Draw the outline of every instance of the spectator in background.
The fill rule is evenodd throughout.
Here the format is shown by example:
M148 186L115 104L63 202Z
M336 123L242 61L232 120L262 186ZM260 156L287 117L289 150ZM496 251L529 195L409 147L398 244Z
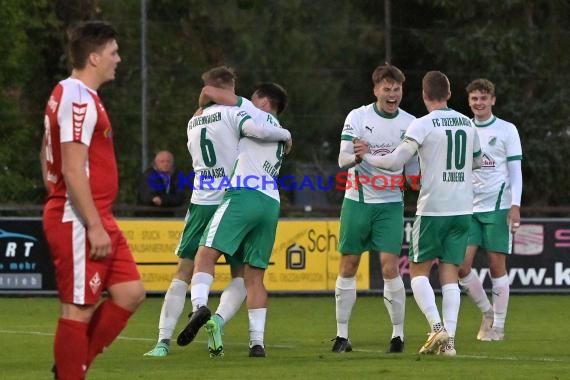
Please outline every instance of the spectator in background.
M154 206L158 208L166 207L167 208L181 206L187 197L183 189L179 187L179 177L177 171L175 173L174 158L171 152L164 150L157 153L154 159L152 167L148 168L143 174L139 183L138 194L138 201L139 205L150 206ZM163 212L155 212L145 215L152 216L174 216L173 212Z

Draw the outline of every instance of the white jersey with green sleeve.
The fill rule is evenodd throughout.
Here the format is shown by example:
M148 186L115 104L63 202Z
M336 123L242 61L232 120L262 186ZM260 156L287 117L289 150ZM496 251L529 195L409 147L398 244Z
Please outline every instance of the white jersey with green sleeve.
M507 165L509 161L522 160L522 149L519 135L515 125L494 116L487 124L475 124L481 145L482 155L482 169L475 170L473 175L474 197L474 212L485 212L511 208L511 185Z
M281 142L269 142L248 138L242 138L239 143L239 153L231 180L231 188L249 188L259 191L280 202L277 179L284 154L285 143ZM243 99L241 107L245 110L249 110L249 104L259 112L254 121L260 125L271 125L275 127L282 128L278 120L272 115L264 111L259 110L252 105L247 99Z
M214 104L206 107L201 115L192 117L187 125L188 149L192 158L195 175L191 203L203 205L216 205L221 203L228 180L236 158L238 154L238 145L240 137L240 127L250 116L240 108ZM227 182L225 187L223 181Z
M419 151L421 175L421 188L417 204L417 215L434 216L441 216L464 215L473 213L473 193L472 174L473 158L481 154L479 140L474 126L468 117L452 109L445 108L432 111L427 115L417 119L409 126L406 132L406 138L414 140L419 144Z
M261 126L268 124L268 119L272 119L267 116L271 116L270 114L256 107L249 99L239 96L238 97L237 107L241 108L248 113L256 124Z
M409 125L416 117L399 108L395 114L387 114L378 109L376 103L372 103L353 110L347 115L341 135L341 140L351 141L355 138L364 139L370 146L371 154L380 156L390 153L400 144ZM362 162L349 169L350 188L346 182L345 198L364 203L385 203L402 201L402 192L399 185L394 185L393 181L399 181L403 171L390 171L378 168L363 160ZM356 176L362 176L369 179L369 184L356 184ZM365 178L358 182L366 182Z

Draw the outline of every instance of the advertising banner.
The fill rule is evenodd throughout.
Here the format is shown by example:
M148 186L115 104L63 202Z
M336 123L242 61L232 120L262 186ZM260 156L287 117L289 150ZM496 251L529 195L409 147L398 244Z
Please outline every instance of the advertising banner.
M268 268L265 278L265 284L268 290L283 291L334 291L338 272L340 255L337 250L339 226L339 222L336 218L332 220L318 219L313 220L307 219L281 220L278 226L277 235L272 254L272 265ZM357 289L366 290L370 288L369 277L369 264L367 260L362 260L357 276Z
M507 271L511 285L511 289L521 292L570 292L570 219L543 219L523 220L521 226L514 239L513 253L507 260ZM487 269L478 270L479 277L483 280L486 288L491 288L490 276ZM477 263L479 268L483 265L487 268L486 260L484 255L478 254L479 261Z
M340 256L337 251L339 223L338 219L283 219L279 223L271 260L265 276L265 283L268 291L307 292L334 291ZM513 292L540 293L570 292L570 218L551 219L523 219L519 232L515 235L512 254L507 259L508 274ZM0 294L13 294L56 293L56 287L53 268L39 218L0 218ZM175 271L178 259L174 254L184 224L183 220L147 219L120 219L119 224L128 240L148 292L166 292ZM365 256L360 265L357 278L358 290L381 292L383 287L380 263L376 254ZM402 257L400 259L400 268L407 290L410 290L409 265L407 256L413 220L406 218ZM231 278L228 264L222 258L216 267L216 278L212 290L221 291ZM480 251L475 259L474 268L487 290L491 285L486 256ZM435 289L440 289L437 274L437 263L435 263L430 280Z
M53 267L43 232L41 220L37 218L0 218L0 293L36 293L55 292L56 287Z
M119 219L118 224L125 236L133 253L146 290L150 292L165 292L169 286L176 269L178 258L175 253L184 224L184 220L146 219Z
M540 292L547 293L570 292L570 219L564 218L556 218L540 219L522 219L521 226L513 240L513 253L507 257L507 274L509 278L511 292L527 293ZM400 259L400 269L406 289L410 291L410 283L408 255L408 247L410 242L413 219L407 217L405 221L403 250ZM491 289L491 281L486 254L480 248L473 263L473 268L487 290ZM370 260L371 273L370 275L371 291L382 291L383 287L381 268L377 255L371 255ZM440 289L439 281L437 273L437 262L435 262L431 272L430 281L434 289Z
M270 262L265 275L265 286L270 291L317 291L334 290L338 268L339 255L337 249L339 220L304 220L281 220L278 225L276 238ZM183 221L172 221L156 219L125 219L118 222L127 239L135 257L147 291L163 292L167 290L176 269L177 259L174 253L179 241L179 237L184 225ZM222 291L231 279L230 268L222 257L216 266L215 280L212 289ZM369 289L368 263L366 259L362 264L357 279L357 287L362 290Z

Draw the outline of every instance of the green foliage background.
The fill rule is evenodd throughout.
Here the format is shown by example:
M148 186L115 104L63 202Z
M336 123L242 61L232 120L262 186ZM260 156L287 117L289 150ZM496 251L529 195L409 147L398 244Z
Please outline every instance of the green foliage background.
M334 166L338 152L339 134L347 113L352 109L374 101L370 77L374 68L385 61L384 5L382 1L303 0L148 0L148 118L150 153L167 148L175 153L178 169L189 172L191 167L186 148L185 125L196 107L201 73L211 67L224 64L236 68L239 76L238 93L247 96L252 85L260 81L273 81L283 84L289 92L290 103L281 120L294 133L294 152L284 167L284 174L294 173L302 162L324 172ZM426 112L421 99L421 78L426 71L436 69L447 73L454 88L450 106L469 115L464 88L475 77L487 77L497 84L496 114L518 125L523 145L524 205L570 205L570 171L565 163L570 136L570 107L567 101L570 90L570 3L561 0L535 1L402 0L392 2L392 62L403 70L407 77L402 108L420 117ZM141 32L139 0L0 0L0 156L0 203L41 203L44 196L38 162L45 103L55 83L69 75L65 55L66 29L79 20L102 19L112 22L119 29L122 61L115 81L99 89L114 126L116 147L121 176L120 203L135 203L136 181L145 163L141 162Z

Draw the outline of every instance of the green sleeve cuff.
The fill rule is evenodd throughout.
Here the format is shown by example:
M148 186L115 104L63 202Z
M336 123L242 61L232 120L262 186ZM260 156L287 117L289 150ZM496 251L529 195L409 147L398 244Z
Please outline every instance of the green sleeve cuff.
M238 128L240 133L240 137L244 137L243 128L243 124L249 119L251 119L252 118L248 115L247 114L240 122Z
M513 156L507 157L507 162L512 161L520 160L522 161L523 156L521 155L516 155L518 156Z

